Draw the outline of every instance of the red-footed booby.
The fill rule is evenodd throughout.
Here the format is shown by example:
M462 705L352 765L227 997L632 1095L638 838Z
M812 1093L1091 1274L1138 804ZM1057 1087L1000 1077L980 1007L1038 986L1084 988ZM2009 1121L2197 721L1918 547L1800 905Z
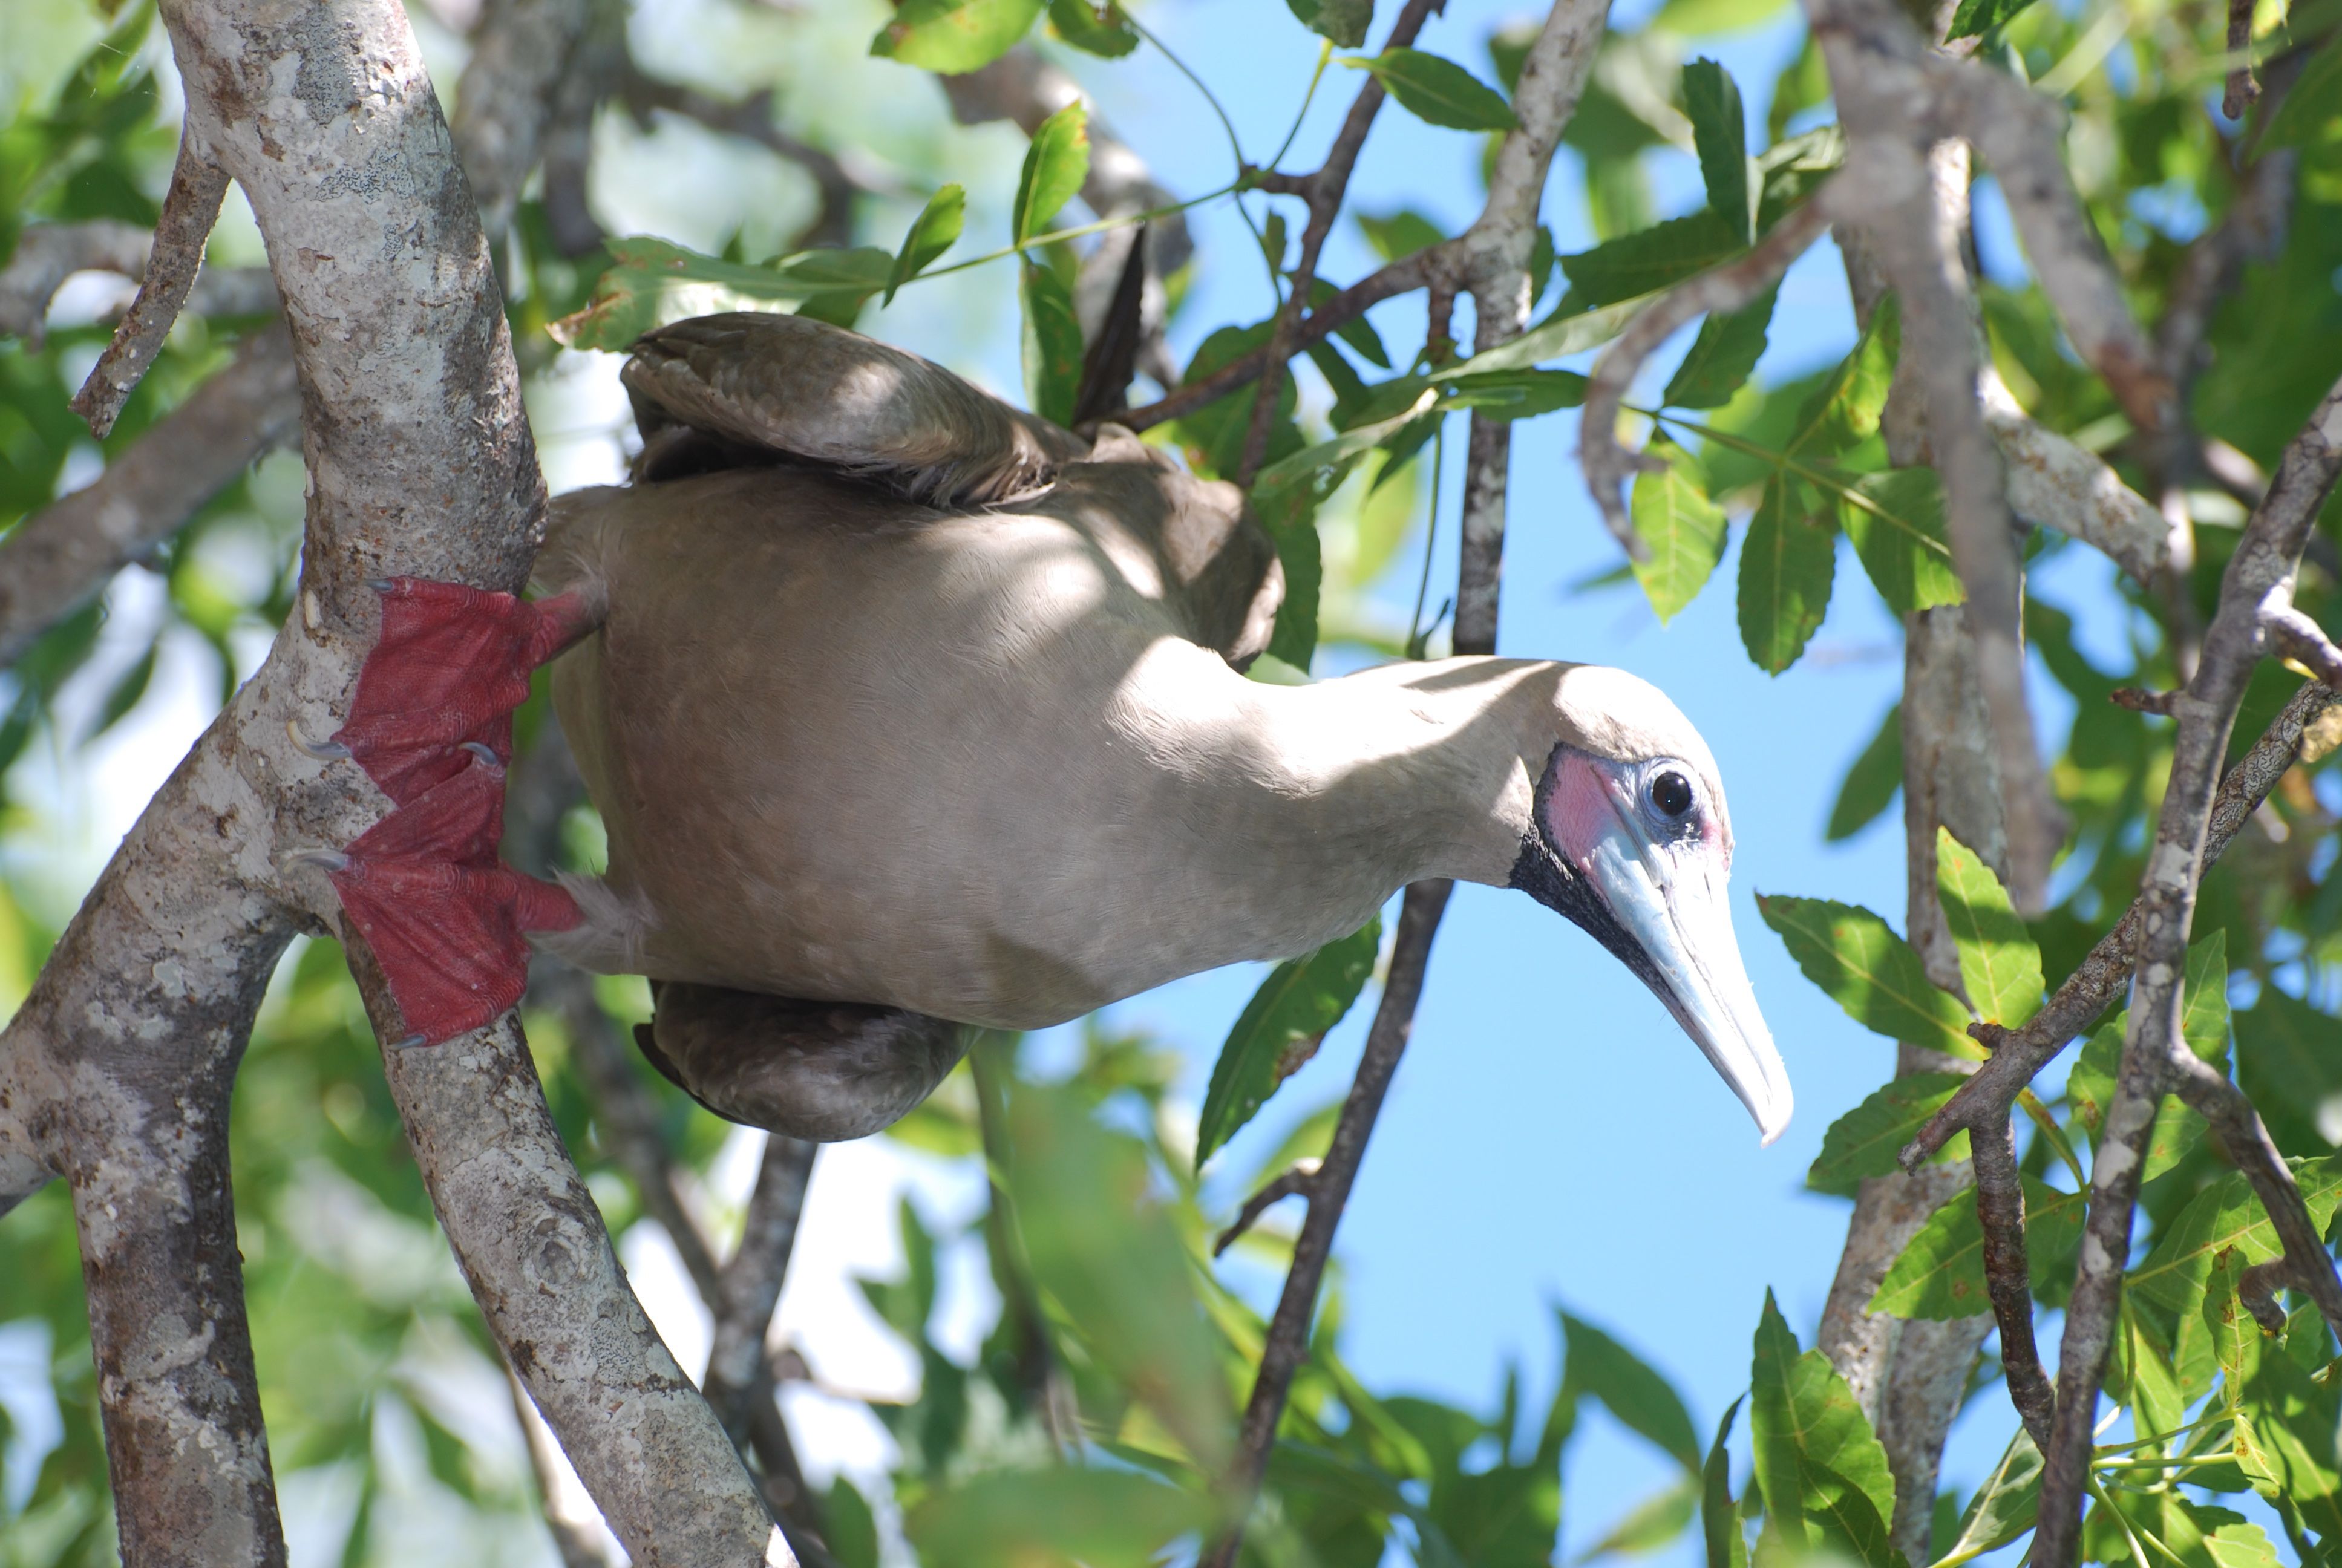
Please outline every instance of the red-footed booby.
M1520 889L1584 928L1646 984L1745 1104L1768 1143L1789 1121L1792 1092L1738 956L1726 895L1733 842L1721 780L1706 744L1666 695L1628 673L1594 665L1476 657L1389 665L1298 687L1256 684L1240 671L1265 645L1283 585L1272 547L1231 484L1203 481L1114 424L1089 442L1002 404L927 361L805 317L735 314L680 323L646 335L624 372L646 442L635 483L557 501L535 603L407 579L384 583L385 632L330 754L355 757L400 808L328 864L419 1041L435 1042L486 1022L517 1001L526 956L519 933L592 969L652 976L658 1002L642 1043L666 1073L719 1114L814 1139L860 1136L915 1106L958 1056L961 1024L1040 1028L1201 969L1293 956L1355 929L1406 883L1436 876ZM553 666L555 706L609 833L608 874L553 889L493 863L510 718L530 667L565 646Z

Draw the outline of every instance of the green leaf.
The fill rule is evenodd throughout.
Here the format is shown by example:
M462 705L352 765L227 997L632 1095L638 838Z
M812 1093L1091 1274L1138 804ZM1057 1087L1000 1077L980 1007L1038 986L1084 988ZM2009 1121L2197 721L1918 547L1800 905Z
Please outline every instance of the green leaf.
M2031 5L2033 0L1962 0L1954 15L1947 41L1981 35L2004 25Z
M841 1474L833 1481L823 1504L824 1539L833 1557L842 1568L880 1568L879 1540L876 1517L868 1503L849 1480Z
M1991 1310L1982 1260L1983 1239L1973 1189L1960 1191L1935 1210L1892 1264L1867 1310L1900 1318L1947 1321L1977 1315ZM2087 1194L2058 1192L2029 1176L2021 1176L2026 1203L2026 1229L2030 1273L2037 1278L2048 1278L2079 1245Z
M1448 235L1431 220L1414 209L1405 209L1380 216L1361 213L1355 215L1357 226L1379 258L1386 264L1400 260L1418 251L1445 242Z
M2183 1037L2200 1059L2226 1067L2231 1018L2227 993L2226 929L2217 929L2189 947L2187 956L2182 1019Z
M1831 812L1825 833L1826 842L1837 843L1849 839L1887 811L1901 787L1903 766L1899 704L1889 708L1881 724L1850 768Z
M1677 1461L1690 1475L1698 1473L1703 1456L1691 1419L1680 1397L1666 1377L1606 1333L1565 1312L1560 1315L1567 1347L1564 1377L1578 1393L1598 1399L1620 1423Z
M2109 1371L2108 1393L2132 1409L2135 1433L2145 1440L2176 1433L2185 1421L2188 1399L2182 1390L2167 1347L2156 1329L2139 1315L2133 1302L2127 1298L2121 1303L2117 1353Z
M2239 1285L2245 1263L2237 1248L2224 1248L2214 1259L2201 1311L2214 1361L2227 1378L2230 1390L2237 1390L2255 1373L2260 1358L2262 1331L2242 1303Z
M1491 419L1509 422L1581 405L1585 398L1588 378L1572 371L1531 369L1475 370L1476 360L1431 377L1432 383L1451 394L1445 406L1478 409Z
M1700 58L1683 67L1681 83L1686 112L1692 124L1695 146L1707 195L1708 206L1732 228L1740 244L1754 240L1754 195L1749 176L1745 112L1739 90L1727 71L1713 59Z
M896 257L881 303L889 305L897 290L940 257L960 236L965 224L965 188L957 184L946 184L937 190L914 221Z
M1872 1568L1892 1568L1897 1560L1887 1531L1893 1509L1893 1483L1884 1453L1848 1384L1819 1350L1800 1353L1769 1290L1755 1339L1751 1394L1752 1431L1756 1476L1767 1506L1767 1528L1796 1552L1837 1550Z
M1894 1078L1829 1125L1821 1152L1807 1173L1807 1189L1847 1197L1855 1196L1862 1180L1896 1172L1897 1154L1966 1080L1956 1074L1913 1074ZM1964 1132L1937 1156L1938 1160L1967 1157Z
M1131 53L1141 41L1117 4L1093 5L1090 0L1049 0L1048 12L1052 27L1065 42L1093 55L1115 59Z
M2037 1514L2043 1460L2031 1438L2020 1424L1991 1473L1984 1480L1961 1517L1954 1543L1941 1556L1962 1562L2008 1543L2033 1528Z
M1963 602L1965 590L1952 560L1946 536L1940 482L1932 468L1912 467L1864 475L1852 483L1853 496L1839 498L1839 519L1871 581L1890 608L1898 614Z
M1899 349L1899 315L1894 295L1881 299L1857 344L1833 371L1801 410L1796 429L1785 448L1785 454L1809 462L1838 457L1877 432L1892 380Z
M1320 599L1324 574L1322 545L1316 525L1314 503L1308 490L1296 488L1265 502L1255 493L1255 511L1276 550L1285 578L1286 594L1277 609L1267 653L1303 673L1309 669L1316 645Z
M611 263L596 284L592 298L583 310L547 325L554 338L570 348L626 352L642 334L676 321L702 315L804 305L823 296L842 294L857 298L884 290L896 265L893 255L872 247L803 252L762 266L718 260L660 240L638 236L607 242Z
M1928 982L1918 955L1877 915L1867 909L1831 901L1758 895L1760 916L1778 934L1807 978L1827 993L1855 1020L1884 1036L1963 1059L1982 1060L1986 1053L1966 1032L1969 1015L1957 1000Z
M2245 1523L2224 1523L2204 1538L2204 1544L2217 1568L2279 1568L2279 1561L2273 1543L2259 1526Z
M1256 1114L1279 1084L1313 1054L1323 1037L1350 1010L1372 972L1382 933L1378 915L1355 933L1300 958L1279 964L1252 997L1226 1040L1214 1070L1197 1126L1196 1164L1198 1169Z
M2262 1495L2289 1499L2309 1526L2329 1539L2342 1533L2342 1473L2337 1473L2335 1433L2342 1407L2333 1385L2316 1382L2286 1355L2266 1355L2245 1388L2243 1403L2261 1461L2247 1473Z
M2016 912L1998 878L1976 854L1939 824L1937 837L1937 895L1959 956L1962 982L1972 1004L1981 1017L2014 1029L2038 1009L2045 993L2040 956L2027 926Z
M2341 1140L2333 1134L2342 1132L2342 1053L2333 1049L2333 1042L2342 1035L2342 1022L2266 984L2253 1007L2235 1017L2238 1082L2254 1101L2277 1145L2287 1154L2307 1154L2327 1152Z
M2342 35L2328 39L2308 60L2276 113L2269 119L2261 139L2262 146L2308 145L2332 125L2337 102L2342 102Z
M1614 1555L1638 1555L1655 1551L1675 1540L1690 1524L1701 1500L1701 1485L1697 1476L1687 1476L1659 1490L1637 1503L1574 1560L1578 1564Z
M1049 116L1033 132L1012 207L1012 243L1022 247L1035 235L1046 232L1048 224L1080 190L1089 173L1090 155L1086 106L1077 99Z
M943 74L962 74L981 68L1004 54L1024 37L1043 9L1043 0L904 0L891 21L872 38L869 54Z
M2183 1319L2199 1312L2216 1255L2226 1248L2237 1247L2247 1263L2269 1261L2282 1253L2274 1228L2242 1173L2229 1172L2198 1193L2168 1225L2156 1247L2129 1275L2127 1289L2139 1298ZM2315 1225L2323 1234L2342 1199L2342 1155L2291 1163L2296 1180Z
M1737 230L1712 209L1705 208L1696 213L1667 221L1559 260L1578 307L1611 305L1672 285L1737 255L1745 246Z
M1374 366L1386 370L1391 367L1391 362L1378 333L1364 315L1353 317L1335 328L1335 335ZM1313 280L1310 297L1313 309L1324 305L1335 297L1338 292L1329 281L1320 277ZM1272 219L1279 218L1282 215L1271 214Z
M1663 625L1690 604L1712 575L1726 546L1726 521L1724 510L1708 498L1696 459L1660 431L1654 431L1646 453L1666 462L1664 473L1638 472L1632 484L1629 511L1634 529L1649 548L1648 559L1631 563L1634 574Z
M1355 48L1363 45L1372 17L1374 0L1286 0L1290 11L1306 28L1342 48Z
M1777 284L1748 305L1729 314L1709 315L1668 384L1661 401L1665 406L1701 409L1721 407L1745 385L1766 349L1768 331L1779 291Z
M1256 504L1268 505L1288 494L1306 495L1314 503L1329 497L1364 455L1419 420L1434 418L1438 394L1426 385L1399 413L1349 428L1263 468L1255 479L1252 494Z
M1373 58L1347 58L1342 63L1369 71L1401 105L1429 125L1468 131L1496 132L1513 130L1517 123L1504 97L1456 64L1438 55L1410 48L1392 48Z
M1702 1470L1701 1515L1708 1568L1747 1568L1747 1550L1736 1506L1730 1493L1730 1457L1727 1442L1736 1417L1746 1399L1745 1395L1735 1399L1719 1423Z
M1023 336L1022 351L1028 401L1035 413L1059 424L1070 424L1082 370L1084 342L1068 289L1052 268L1027 261L1022 266Z
M1567 300L1545 320L1506 345L1474 355L1466 364L1474 373L1526 367L1586 351L1615 339L1647 302L1639 296L1596 310L1583 310Z
M1189 1257L1174 1216L1156 1195L1146 1146L1096 1122L1076 1090L1012 1081L1005 1090L1004 1184L1034 1283L1076 1334L1092 1370L1111 1379L1148 1408L1201 1470L1217 1474L1233 1447L1234 1417L1218 1334L1207 1323L1196 1302ZM965 1562L955 1554L933 1561Z
M1756 666L1777 675L1796 663L1826 615L1834 583L1836 533L1827 512L1797 503L1805 498L1805 487L1777 474L1766 486L1744 539L1738 579L1738 622L1745 647Z
M1077 1560L1099 1568L1146 1568L1173 1539L1209 1527L1214 1518L1207 1500L1134 1471L1053 1466L1048 1468L1004 1470L969 1478L932 1493L906 1514L903 1530L925 1561L954 1564L954 1568L1026 1568L1031 1564Z
M1786 0L1667 0L1647 25L1652 29L1688 38L1740 31L1760 25L1780 10Z

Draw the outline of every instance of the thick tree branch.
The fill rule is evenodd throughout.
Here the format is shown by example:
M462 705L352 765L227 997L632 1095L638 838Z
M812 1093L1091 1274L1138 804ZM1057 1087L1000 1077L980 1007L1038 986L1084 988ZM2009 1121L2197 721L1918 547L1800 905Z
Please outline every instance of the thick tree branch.
M2171 544L2168 525L2153 504L2127 486L2103 459L2027 417L1988 362L1978 375L1984 421L2002 460L2009 506L2024 521L2054 529L2100 550L2139 584L2154 582L2170 561Z
M115 572L174 534L253 462L296 434L301 408L289 336L281 322L246 340L231 364L205 383L109 464L95 480L27 519L0 540L0 668L14 663L39 636L88 601Z
M1868 1310L1881 1281L1927 1219L1970 1179L1965 1164L1947 1163L1865 1181L1858 1191L1836 1278L1825 1304L1817 1342L1872 1417L1897 1486L1891 1537L1907 1560L1926 1561L1946 1433L1964 1399L1988 1318L1909 1322ZM1938 841L1946 828L1998 872L2007 856L1995 750L1975 670L1974 638L1959 606L1922 610L1905 617L1904 676L1900 717L1907 873L1905 931L1930 981L1958 994L1963 990L1957 951L1937 891ZM1925 464L1931 454L1928 404L1915 354L1899 356L1880 418L1889 460L1899 467ZM1841 222L1837 235L1858 320L1867 327L1888 297L1889 285L1865 230ZM1969 224L1966 145L1948 142L1930 150L1931 186L1940 225L1957 235ZM1954 1063L1906 1044L1897 1050L1896 1073L1941 1072Z
M1977 674L1995 741L2008 844L2010 892L2022 911L2036 914L2044 907L2048 868L2066 830L2041 765L2026 694L2019 609L2021 571L1999 462L1978 406L1977 338L1959 234L1946 223L1937 194L1929 150L1948 135L1967 135L1974 127L1943 124L1934 109L1942 86L1974 76L1977 67L1928 50L1915 27L1886 0L1808 0L1808 17L1822 45L1849 143L1843 181L1863 192L1861 226L1900 302L1906 363L1926 391L1930 455L1944 485L1948 538L1976 640ZM2065 179L2052 144L2051 159L2057 182Z
M2053 1445L2046 1451L2041 1510L2033 1553L2040 1568L2070 1568L2078 1548L2081 1495L2090 1456L2097 1397L2114 1328L2147 1141L2163 1093L2187 1083L2194 1094L2208 1094L2179 1028L2185 957L2224 754L2238 704L2263 652L2264 627L2272 611L2287 608L2304 542L2342 466L2342 383L2337 383L2288 446L2269 492L2251 519L2227 570L2197 673L2177 702L2173 764L2140 899L2140 936L2122 1063L2093 1169L2087 1220L2065 1331ZM2283 1238L2294 1273L2337 1323L2342 1324L2342 1284L2287 1170L2247 1104L2207 1097L2229 1124L2224 1141L2244 1164Z
M1280 181L1276 188L1303 198L1307 214L1287 294L1273 321L1261 381L1234 481L1247 487L1265 461L1276 415L1276 404L1290 355L1296 352L1296 331L1314 287L1320 254L1342 205L1356 161L1386 95L1379 78L1368 74L1319 168L1308 175ZM1445 0L1406 0L1385 42L1385 49L1410 46L1430 14L1444 7Z
M289 14L258 0L167 0L163 8L191 105L236 105L210 129L209 155L245 188L269 246L305 394L311 488L300 601L268 659L148 806L0 1040L0 1084L16 1124L0 1128L0 1174L28 1179L32 1161L69 1176L81 1216L125 1563L282 1561L260 1433L224 1175L226 1082L268 974L295 928L335 930L341 914L321 877L279 871L286 851L348 840L379 818L385 803L354 768L320 766L293 747L285 729L328 732L375 633L371 577L405 574L512 590L525 580L544 503L503 313L475 211L403 10L388 0L334 0ZM547 1116L517 1029L509 1017L440 1048L404 1054L385 1067L428 1188L490 1324L637 1563L787 1558L731 1445L644 1320Z

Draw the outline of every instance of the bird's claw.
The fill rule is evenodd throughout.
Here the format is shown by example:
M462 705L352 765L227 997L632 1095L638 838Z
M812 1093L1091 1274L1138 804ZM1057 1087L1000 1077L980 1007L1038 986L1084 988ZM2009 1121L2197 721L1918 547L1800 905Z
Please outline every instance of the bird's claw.
M299 728L297 721L288 719L285 727L292 744L305 754L319 762L337 762L350 759L353 754L347 746L335 741L317 742L308 739Z
M350 863L350 857L343 852L319 847L289 852L279 858L278 864L281 870L288 872L300 867L315 866L331 873L346 870Z

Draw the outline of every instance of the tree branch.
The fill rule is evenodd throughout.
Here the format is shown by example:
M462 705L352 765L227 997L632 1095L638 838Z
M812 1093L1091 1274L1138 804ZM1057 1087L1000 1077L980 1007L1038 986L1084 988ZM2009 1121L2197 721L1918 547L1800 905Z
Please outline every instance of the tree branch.
M22 231L5 269L0 269L0 332L18 335L35 350L43 345L45 315L56 292L69 275L81 271L112 272L134 278L144 277L152 234L134 225L115 220L95 220L83 223L33 225Z
M2018 518L2058 531L2100 550L2139 584L2151 584L2170 562L2170 531L2160 511L2125 484L2104 460L2027 416L1988 362L1980 367L1979 386L1985 424L2001 457L2008 503Z
M526 177L538 161L539 144L548 120L547 107L586 28L590 0L490 0L471 35L471 55L459 80L450 126L485 228L493 245L505 233Z
M1475 352L1491 350L1516 338L1526 328L1533 304L1529 274L1542 192L1560 136L1577 108L1606 25L1609 0L1558 0L1524 59L1514 94L1516 127L1500 143L1482 213L1462 237L1462 276L1475 301ZM1511 423L1475 410L1469 421L1461 520L1459 584L1452 643L1456 654L1494 654L1507 507ZM1435 309L1431 331L1444 334L1447 320Z
M1306 1158L1296 1162L1246 1200L1234 1220L1215 1237L1213 1257L1219 1257L1255 1225L1268 1208L1290 1196L1313 1194L1316 1179L1322 1164L1318 1158Z
M225 198L230 175L215 162L203 128L206 107L189 99L176 162L152 241L139 293L70 406L101 440L109 434L126 399L143 378L185 303L201 267L205 245Z
M1379 1110L1410 1034L1428 963L1430 944L1452 890L1447 882L1425 882L1406 888L1384 990L1358 1070L1310 1191L1309 1208L1278 1303L1269 1325L1261 1364L1240 1426L1237 1453L1227 1482L1230 1508L1242 1511L1257 1493L1295 1373L1307 1353L1308 1330L1334 1237ZM1204 1559L1215 1568L1231 1568L1241 1542L1240 1531L1225 1536Z
M2045 1448L2050 1441L2057 1396L2040 1361L2035 1333L2025 1227L2025 1204L2009 1120L2005 1115L1994 1127L1970 1134L1978 1217L1983 1235L1983 1263L1994 1316L2001 1336L2003 1369L2010 1398L2036 1446Z
M265 662L146 808L0 1039L0 1084L15 1124L0 1127L0 1174L30 1182L35 1161L71 1180L80 1216L125 1563L283 1561L240 1297L224 1140L228 1079L270 970L295 929L335 931L341 914L321 877L279 870L285 851L350 839L379 819L385 803L354 769L324 767L296 751L285 730L328 731L375 635L375 576L404 574L514 590L525 582L545 504L505 324L475 210L403 9L389 0L331 0L291 15L258 0L165 0L163 9L191 106L235 104L209 131L209 155L245 188L269 245L305 393L311 484L299 605ZM599 1218L555 1134L516 1026L510 1019L385 1065L420 1170L490 1325L638 1563L787 1558L723 1432L660 1345L619 1273ZM392 1018L362 944L347 944L379 1022Z
M1622 403L1645 361L1676 331L1702 315L1732 311L1747 304L1781 277L1839 216L1841 175L1834 175L1809 200L1785 216L1746 253L1670 288L1639 314L1597 358L1588 380L1580 424L1580 465L1586 484L1613 536L1636 560L1647 559L1648 550L1635 532L1621 490L1634 474L1657 463L1627 452L1616 437Z
M2018 1096L2070 1041L2092 1028L2130 982L2144 918L2144 899L2134 903L2034 1015L1997 1042L1991 1056L1897 1154L1904 1170L1916 1170L1935 1155L1952 1136L2007 1119ZM2294 694L2261 737L2224 779L2211 808L2204 842L2203 864L2207 872L2297 760L2307 728L2342 696L2318 683L2309 683Z
M1258 1492L1296 1372L1306 1354L1309 1327L1335 1235L1385 1096L1411 1033L1435 936L1452 889L1447 882L1425 882L1406 889L1383 991L1353 1086L1342 1107L1327 1152L1307 1182L1308 1210L1267 1335L1226 1483L1226 1502L1240 1523L1203 1555L1210 1568L1232 1568L1242 1542L1242 1518ZM1603 29L1607 0L1563 0L1549 14L1515 93L1516 126L1500 147L1487 207L1466 235L1407 259L1427 267L1456 264L1470 255L1487 258L1482 280L1494 300L1509 288L1515 267L1524 274L1546 164L1580 93ZM1467 543L1459 561L1459 595L1476 595L1486 609L1486 635L1492 643L1500 584L1493 579L1499 551L1474 551ZM1486 499L1501 526L1504 473L1497 467ZM1394 29L1392 43L1406 43L1419 16L1412 5ZM1492 345L1518 332L1517 313L1511 326L1486 332ZM1312 325L1334 307L1331 302L1296 329ZM1273 347L1266 361L1273 372L1283 365ZM1296 285L1294 300L1306 295L1306 282ZM1458 636L1458 652L1476 652Z
M1296 181L1281 182L1279 187L1303 198L1307 215L1287 294L1275 317L1266 352L1265 365L1238 465L1231 478L1247 487L1265 460L1276 414L1276 401L1289 357L1296 352L1296 329L1311 295L1320 254L1341 207L1358 154L1386 95L1379 78L1368 74L1318 170ZM1406 0L1384 44L1385 49L1410 46L1431 12L1444 8L1445 0Z
M2121 1068L2093 1168L2087 1222L2065 1329L2053 1445L2046 1451L2040 1517L2033 1553L2040 1568L2070 1568L2078 1547L2080 1500L2090 1455L2097 1394L2112 1338L2147 1142L2162 1094L2183 1084L2207 1092L2179 1029L2185 956L2215 803L2219 764L2242 694L2262 654L2263 628L2271 611L2287 607L2304 542L2342 466L2342 383L2336 384L2287 448L2267 497L2254 514L2227 570L2197 673L2177 702L2173 764L2140 899L2141 932ZM2287 1258L2324 1310L2342 1314L2342 1285L2293 1184L2250 1107L2212 1098L2230 1124L2229 1147L2245 1164L2287 1246Z
M11 664L43 634L87 602L116 571L170 537L260 456L297 434L301 405L289 336L280 322L243 343L233 363L206 381L112 461L95 480L20 524L0 541L0 668Z

